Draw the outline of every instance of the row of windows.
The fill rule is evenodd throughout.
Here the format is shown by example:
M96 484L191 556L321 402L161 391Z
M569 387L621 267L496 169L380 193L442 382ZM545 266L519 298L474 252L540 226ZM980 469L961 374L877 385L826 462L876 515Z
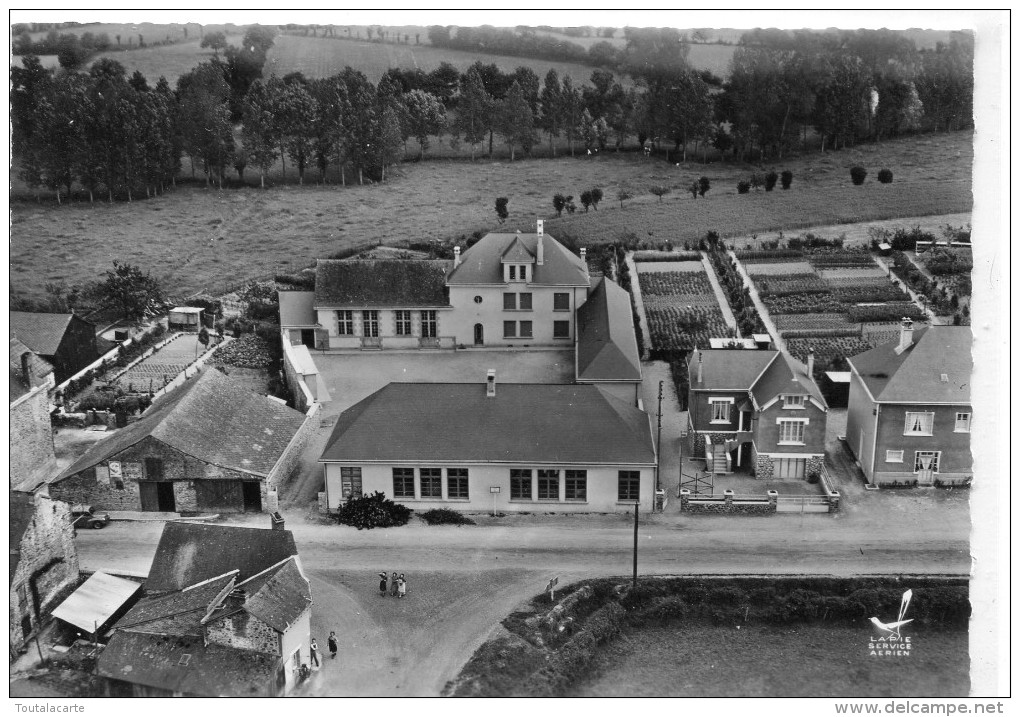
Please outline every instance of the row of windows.
M918 473L924 470L930 470L934 473L938 473L941 455L941 451L915 451L914 456L914 461L913 472ZM886 450L886 463L904 463L904 450Z
M904 431L904 435L923 436L933 436L935 412L906 412ZM971 426L971 412L955 412L955 419L954 432L963 433L969 433Z
M439 468L420 468L419 473L419 496L424 499L429 498L443 499L442 483L442 476L443 470ZM415 498L415 468L393 468L393 497L398 498ZM447 498L452 499L469 499L468 476L468 469L454 468L447 468Z
M526 293L503 293L503 309L509 311L531 311L533 307L532 300L532 293L524 292ZM555 293L553 311L569 311L570 305L568 293Z
M512 265L508 265L508 276L510 281L527 281L527 265Z
M434 338L437 334L437 312L433 310L425 310L413 312L409 310L397 310L393 312L397 336L412 336L412 313L416 314L420 323L421 337ZM362 329L364 337L379 337L379 310L366 310L361 312ZM355 336L354 323L354 311L350 310L336 311L337 327L337 333L341 336Z
M729 422L733 403L732 399L709 398L709 402L711 409L711 422ZM806 396L802 395L782 395L783 405L783 409L802 409L806 407Z
M503 321L503 338L533 338L533 321ZM553 338L570 339L570 321L553 321Z

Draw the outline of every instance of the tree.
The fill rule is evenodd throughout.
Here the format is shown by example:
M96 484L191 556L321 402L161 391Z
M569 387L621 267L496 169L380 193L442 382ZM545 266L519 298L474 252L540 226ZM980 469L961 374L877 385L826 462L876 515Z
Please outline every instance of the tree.
M583 104L580 93L574 86L570 77L566 75L562 82L560 110L560 117L568 142L569 153L574 157L573 143L577 135L577 129L580 122L583 109Z
M649 188L650 193L651 193L659 198L659 202L661 202L664 195L671 192L671 187L664 185L655 185ZM622 206L622 199L621 201L621 208Z
M119 309L130 320L136 321L163 308L166 302L159 282L148 272L143 273L139 267L126 263L121 263L115 260L112 270L107 270L105 277L96 287L97 297Z
M429 136L442 134L447 124L445 109L441 101L435 96L421 90L412 90L404 96L405 115L409 134L417 139L421 148L419 158L423 158L429 144Z
M508 217L508 198L504 197L500 197L495 200L495 208L498 218L500 224L504 223Z
M596 139L594 121L588 109L584 108L581 114L575 129L576 136L580 138L589 156L591 155L591 151Z
M245 97L243 109L242 140L247 154L253 164L259 168L261 188L265 189L265 175L273 165L278 157L276 123L273 117L274 103L270 96L270 90L263 81L258 80L251 87Z
M293 83L286 86L281 104L286 108L282 130L284 145L288 154L297 166L299 175L299 184L303 184L304 173L313 150L313 123L318 111L315 101L304 85L300 83ZM281 105L277 104L277 113Z
M207 329L204 325L198 333L197 338L198 342L201 343L204 348L208 347L210 340L210 336Z
M699 194L700 189L700 185L698 181L694 181L688 186L688 190L692 195L692 199L696 200Z
M520 84L515 81L507 94L506 99L501 102L499 114L499 132L504 139L510 150L511 156L511 162L514 161L516 148L519 144L527 154L534 145L534 117Z
M401 157L403 142L401 119L396 108L392 106L387 106L381 112L381 118L379 134L376 144L376 159L381 169L381 179L385 182L385 171L387 167L397 163Z
M710 181L708 177L703 176L698 180L699 190L699 194L702 198L709 190L711 185Z
M539 99L541 112L539 119L539 126L548 134L550 153L555 158L555 150L554 139L559 136L561 128L562 102L562 90L556 70L551 68L545 77L542 91Z
M594 187L589 191L591 191L592 203L595 210L597 211L599 202L601 201L604 195L602 190L598 187Z
M580 200L585 209L586 214L587 213L592 203L592 199L590 190L584 190L580 196Z
M620 188L617 192L617 199L620 201L621 209L623 208L625 200L630 199L634 196L632 192L628 189L624 188Z
M205 35L202 39L200 45L201 48L210 48L214 50L214 56L218 59L218 51L227 47L227 42L225 33L221 32L213 32Z
M454 137L458 138L462 137L471 147L471 157L473 162L477 145L484 141L486 135L492 123L492 114L493 100L486 90L481 78L476 69L472 68L463 76L462 89L453 126Z
M558 216L562 216L562 212L566 205L566 197L560 193L556 193L553 198L553 204Z
M190 72L178 78L178 117L183 148L192 158L192 168L195 159L199 159L207 169L206 182L210 182L213 171L217 173L221 189L223 169L232 157L233 145L229 106L230 89L223 76L219 63L206 62L198 65Z

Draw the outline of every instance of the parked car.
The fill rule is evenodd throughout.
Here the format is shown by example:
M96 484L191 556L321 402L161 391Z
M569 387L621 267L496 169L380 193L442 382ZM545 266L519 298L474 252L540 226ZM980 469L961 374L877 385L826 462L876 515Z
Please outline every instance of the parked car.
M95 513L90 505L80 504L76 504L71 507L72 524L76 531L78 528L101 529L107 525L111 519L108 513Z

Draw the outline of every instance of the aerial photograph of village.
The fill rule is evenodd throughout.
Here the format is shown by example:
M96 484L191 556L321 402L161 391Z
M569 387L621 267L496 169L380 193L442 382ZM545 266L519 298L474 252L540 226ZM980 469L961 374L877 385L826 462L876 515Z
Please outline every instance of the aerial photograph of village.
M998 53L1008 45L1008 12L833 13L630 11L20 11L10 12L9 153L9 700L25 712L88 704L133 715L141 698L525 698L698 698L791 714L1002 711L1009 694L1008 564L1008 431L1007 368L1008 227L997 223L1009 177L986 161L993 140L1004 164Z

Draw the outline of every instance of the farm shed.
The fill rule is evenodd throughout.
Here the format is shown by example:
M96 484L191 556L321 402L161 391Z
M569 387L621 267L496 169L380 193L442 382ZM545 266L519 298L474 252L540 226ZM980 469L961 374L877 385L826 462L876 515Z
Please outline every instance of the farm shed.
M106 574L102 572L96 572L91 576L53 611L53 616L97 638L111 625L132 606L142 588L140 583Z
M188 331L198 331L201 326L202 320L203 309L196 307L188 307L184 306L175 308L170 311L168 320L170 328Z

